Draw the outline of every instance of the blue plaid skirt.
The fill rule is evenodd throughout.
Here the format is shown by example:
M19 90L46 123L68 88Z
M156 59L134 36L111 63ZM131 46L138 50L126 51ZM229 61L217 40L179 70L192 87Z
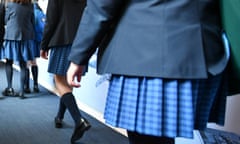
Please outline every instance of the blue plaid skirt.
M4 59L9 59L15 61L24 61L33 60L35 57L34 53L35 47L35 41L33 40L24 40L20 41L12 40L5 40L4 45L4 46L1 50L1 58Z
M140 77L130 77L113 75L109 87L108 95L105 108L104 117L107 123L113 126L148 135L160 136L164 136L172 138L178 137L193 138L193 129L205 129L208 121L210 121L210 114L214 105L218 105L216 99L220 100L222 104L221 106L222 110L217 112L219 118L213 121L223 125L224 120L226 96L226 91L221 87L223 80L221 75L215 76L205 80L177 80L156 78ZM216 114L216 111L212 112Z
M48 68L48 72L55 74L61 75L65 76L67 72L68 68L70 64L70 61L68 60L68 56L70 52L71 48L71 45L65 45L67 46L55 47L51 48L49 62Z

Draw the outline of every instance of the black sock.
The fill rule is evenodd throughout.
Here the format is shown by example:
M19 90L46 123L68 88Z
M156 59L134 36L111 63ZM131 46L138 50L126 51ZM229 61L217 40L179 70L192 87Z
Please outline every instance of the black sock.
M59 107L57 115L57 118L62 119L64 118L65 110L66 112L66 107L64 103L63 102L62 98L60 98L59 103Z
M26 74L27 64L25 61L20 61L20 92L24 93L24 83L26 78Z
M29 75L29 69L27 67L25 73L26 73L24 85L24 88L29 89L29 77L30 73Z
M33 76L34 85L38 85L38 67L39 66L35 65L31 67L32 76Z
M72 117L75 122L75 124L78 124L80 120L81 116L80 112L75 99L72 93L70 91L69 93L65 93L62 97L61 99L62 101L65 105L69 111Z
M162 137L153 136L149 135L140 134L136 132L127 131L129 142L131 144L175 144L175 142L174 138Z
M13 65L13 60L6 60L6 63L5 68L7 80L8 86L8 88L12 88L12 84L13 70L12 63Z

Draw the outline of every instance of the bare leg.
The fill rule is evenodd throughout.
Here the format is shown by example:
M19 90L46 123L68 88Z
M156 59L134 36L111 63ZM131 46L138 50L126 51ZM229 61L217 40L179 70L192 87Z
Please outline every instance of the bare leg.
M61 95L60 106L61 107L61 104L64 104L65 106L69 111L75 123L75 128L72 135L71 140L72 143L79 139L83 136L84 132L88 130L91 126L89 122L84 118L82 116L80 112L73 94L72 93L72 89L68 84L66 78L66 76L55 75L55 82L56 88L57 88L60 95ZM58 114L63 115L60 113L61 109L60 107Z

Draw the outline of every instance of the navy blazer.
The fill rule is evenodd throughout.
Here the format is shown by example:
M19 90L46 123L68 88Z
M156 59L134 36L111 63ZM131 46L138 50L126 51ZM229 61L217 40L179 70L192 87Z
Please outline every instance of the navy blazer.
M108 73L133 76L142 76L168 78L207 78L209 74L215 75L221 73L224 69L228 61L221 39L221 32L222 32L219 7L219 0L127 0L88 0L86 9L85 10L75 39L72 48L69 58L74 64L85 65L97 48L99 48L97 66L97 70L99 74Z
M2 46L4 34L5 32L4 24L5 25L4 23L5 11L5 6L3 2L0 2L0 48Z
M11 40L33 40L35 39L34 24L34 16L33 5L31 4L20 4L12 2L8 2L6 7L5 20L6 29L5 32L4 39Z
M48 50L52 47L62 46L72 44L74 38L81 18L83 9L85 8L86 4L86 0L49 0L48 3L46 17L46 23L44 28L43 37L41 43L41 49L44 50Z

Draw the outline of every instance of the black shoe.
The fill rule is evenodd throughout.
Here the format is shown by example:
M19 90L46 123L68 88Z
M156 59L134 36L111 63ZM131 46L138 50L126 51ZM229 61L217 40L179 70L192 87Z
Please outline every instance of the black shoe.
M15 96L14 89L12 88L7 88L1 93L5 96L13 96L14 97Z
M38 85L34 85L33 91L37 93L41 92L40 91L38 87Z
M55 128L62 128L63 123L62 125L62 119L55 117L54 121L55 123Z
M72 135L71 139L71 143L73 143L82 137L85 131L88 131L86 130L90 129L91 125L90 124L86 119L82 118L81 117L79 124L77 125L76 126Z
M24 94L23 92L19 92L17 95L20 99L24 99L27 98Z
M28 87L24 88L24 93L29 93L27 94L31 93L31 92L30 88L26 88Z

